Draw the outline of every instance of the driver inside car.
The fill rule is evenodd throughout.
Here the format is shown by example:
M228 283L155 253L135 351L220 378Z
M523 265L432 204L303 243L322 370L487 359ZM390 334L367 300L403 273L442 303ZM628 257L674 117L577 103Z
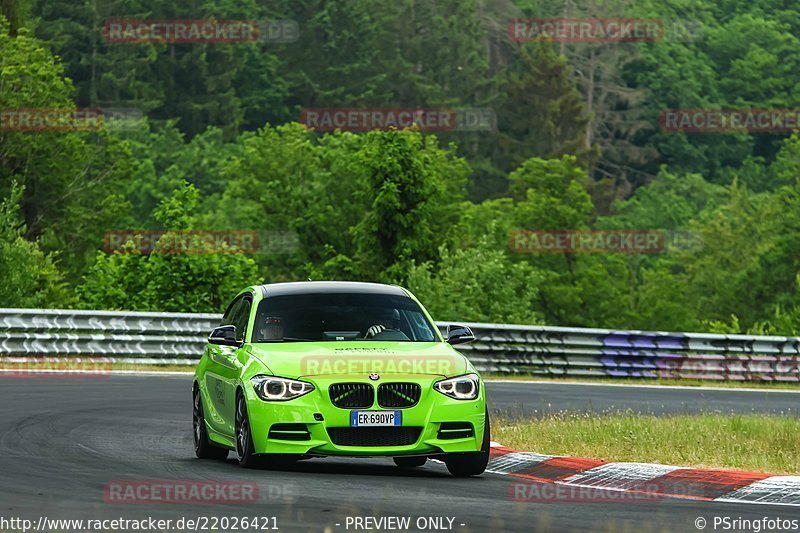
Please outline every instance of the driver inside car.
M283 339L284 331L281 317L267 316L262 322L259 330L260 338L263 340L278 340Z
M397 309L389 308L381 308L377 314L377 323L368 328L364 339L372 338L384 331L390 330L399 331L400 319L399 311Z

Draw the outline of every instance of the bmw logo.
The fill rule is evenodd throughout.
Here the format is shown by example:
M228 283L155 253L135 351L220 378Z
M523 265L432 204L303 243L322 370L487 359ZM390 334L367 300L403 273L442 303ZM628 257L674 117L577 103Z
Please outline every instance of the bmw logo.
M379 374L375 373L371 373L369 376L369 379L373 381L376 381L380 379L380 378Z

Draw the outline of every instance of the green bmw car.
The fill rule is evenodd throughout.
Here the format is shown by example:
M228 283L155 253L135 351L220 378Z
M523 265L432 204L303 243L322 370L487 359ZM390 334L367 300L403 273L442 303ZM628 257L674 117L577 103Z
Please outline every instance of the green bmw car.
M329 456L366 457L391 457L400 468L423 466L429 457L442 459L453 476L473 476L483 473L489 460L490 432L484 383L468 359L451 346L476 339L468 326L449 326L445 340L425 309L410 292L398 286L349 282L300 282L253 286L242 291L227 308L220 326L213 330L195 374L193 386L193 430L196 456L205 459L224 459L235 449L242 467L281 465L302 459Z

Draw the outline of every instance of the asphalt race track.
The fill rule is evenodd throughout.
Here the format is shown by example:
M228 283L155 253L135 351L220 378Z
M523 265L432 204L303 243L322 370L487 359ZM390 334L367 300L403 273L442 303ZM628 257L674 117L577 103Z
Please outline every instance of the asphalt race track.
M489 382L489 400L492 408L511 415L537 416L544 413L560 411L591 412L621 412L629 409L637 413L656 414L693 414L717 412L727 414L767 413L798 416L800 412L800 388L797 392L765 389L755 390L722 389L709 387L670 387L623 385L576 384L553 382L524 383L507 381L508 382Z
M474 479L453 479L442 465L430 462L423 468L405 472L386 459L313 459L286 471L239 469L232 452L227 463L195 460L192 448L190 380L188 376L112 376L73 378L0 378L0 518L53 519L155 518L176 520L181 517L275 517L282 531L367 531L347 524L348 517L411 517L411 530L416 531L416 520L423 517L452 517L453 526L426 531L696 531L695 520L702 516L712 532L713 516L758 520L764 517L800 520L800 508L790 507L663 499L655 501L584 503L539 503L512 501L511 478L490 473ZM629 408L652 412L677 412L702 410L794 412L799 395L779 392L697 391L556 384L491 383L490 396L494 409L534 414L544 409L604 410ZM184 505L160 503L110 504L104 500L104 487L118 480L254 481L258 485L257 503Z

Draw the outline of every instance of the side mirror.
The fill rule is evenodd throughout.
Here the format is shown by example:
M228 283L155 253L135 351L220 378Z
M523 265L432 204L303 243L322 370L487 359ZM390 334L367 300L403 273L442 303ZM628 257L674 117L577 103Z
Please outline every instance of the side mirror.
M469 327L460 325L448 325L447 330L447 342L452 345L461 344L471 342L476 340L476 338L472 331Z
M208 342L212 344L224 346L233 346L237 347L242 344L236 339L236 327L233 325L224 325L214 329L209 337Z

